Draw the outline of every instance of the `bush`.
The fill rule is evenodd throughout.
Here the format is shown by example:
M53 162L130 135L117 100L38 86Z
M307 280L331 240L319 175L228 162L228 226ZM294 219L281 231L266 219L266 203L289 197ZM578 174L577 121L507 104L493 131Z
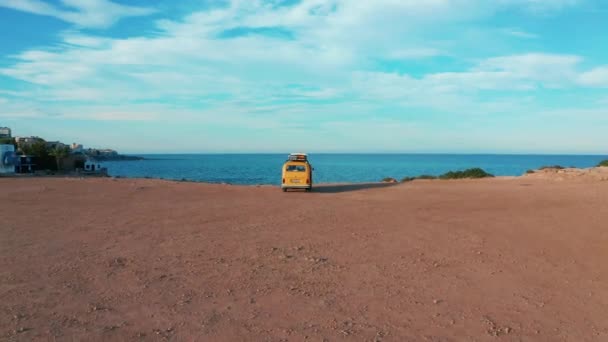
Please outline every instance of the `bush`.
M608 160L605 160L601 161L598 165L598 167L608 167Z
M488 173L480 168L474 168L461 171L450 171L438 177L441 179L463 179L474 178L476 179L481 178L494 177L494 175Z
M560 165L554 165L552 166L542 166L542 167L538 169L541 170L550 169L554 169L561 170L566 168Z
M18 146L16 142L15 138L0 138L0 144L14 145L16 151L18 148Z
M535 170L530 170L532 169L528 170L527 169L526 174L531 174L535 173Z
M397 180L394 178L390 177L386 177L382 179L382 182L387 183L397 183Z
M21 149L22 153L26 155L30 155L36 157L36 170L46 170L57 171L57 162L55 157L51 155L51 150L46 146L46 142L42 141L38 141L30 145L22 146Z
M411 177L405 177L400 181L403 182L408 182L416 180L434 180L438 178L438 177L431 175L419 175L421 176Z

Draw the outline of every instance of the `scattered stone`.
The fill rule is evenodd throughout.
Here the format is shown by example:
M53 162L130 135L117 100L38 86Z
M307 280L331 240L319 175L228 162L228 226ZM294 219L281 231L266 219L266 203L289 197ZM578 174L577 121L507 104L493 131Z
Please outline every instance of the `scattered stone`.
M109 266L112 267L122 267L126 266L126 262L127 262L126 258L120 257L118 257L113 259L109 262Z
M97 311L108 310L108 309L102 306L98 305L91 305L90 308L89 312L93 312Z
M24 327L20 327L18 328L13 332L18 333L23 333L28 331L32 329Z
M487 333L492 336L497 337L508 334L512 332L512 328L508 327L500 327L492 320L488 317L484 316L482 320L486 325L488 325Z

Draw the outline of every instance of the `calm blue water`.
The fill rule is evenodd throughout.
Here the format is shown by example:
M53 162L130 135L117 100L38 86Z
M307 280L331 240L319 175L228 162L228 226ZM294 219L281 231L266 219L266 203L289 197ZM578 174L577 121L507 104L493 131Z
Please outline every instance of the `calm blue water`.
M527 169L536 169L545 165L555 165L583 167L595 166L608 156L554 155L462 155L420 154L312 154L308 156L315 170L315 183L362 182L376 182L385 177L392 177L400 179L406 176L415 176L423 174L438 175L451 170L461 170L474 167L480 167L497 176L514 176L524 174ZM146 177L219 183L244 184L280 184L281 167L288 154L206 154L196 155L142 155L147 160L135 161L105 162L111 176L134 177Z

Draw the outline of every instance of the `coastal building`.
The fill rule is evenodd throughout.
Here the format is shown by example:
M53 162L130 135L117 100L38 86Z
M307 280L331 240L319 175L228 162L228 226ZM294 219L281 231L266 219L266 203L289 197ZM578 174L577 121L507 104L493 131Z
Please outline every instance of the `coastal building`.
M114 150L110 149L93 149L89 148L86 153L89 155L94 156L114 157L118 155L118 152Z
M20 148L24 146L29 146L35 143L40 142L44 142L44 140L42 138L34 136L30 137L15 137L15 140L17 144Z
M2 144L0 147L0 174L10 174L15 173L15 165L17 161L17 157L16 155L14 146L11 144Z
M84 151L83 145L82 144L72 143L70 147L71 152L74 153L83 153Z
M62 143L58 141L48 141L50 142L46 142L46 144L47 148L51 150L60 149L67 147L67 145Z
M15 166L15 171L18 173L23 174L30 173L34 173L36 169L36 159L34 156L26 155L21 155L19 156L18 157L17 162Z
M12 132L10 128L8 127L0 127L0 138L12 138Z
M89 159L85 162L84 167L84 171L89 172L98 173L102 172L102 168L101 164L100 164L94 160Z

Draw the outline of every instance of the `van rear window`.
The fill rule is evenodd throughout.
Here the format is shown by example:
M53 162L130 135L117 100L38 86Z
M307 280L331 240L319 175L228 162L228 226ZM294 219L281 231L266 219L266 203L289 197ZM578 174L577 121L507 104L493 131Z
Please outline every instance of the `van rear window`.
M306 171L306 167L302 165L289 165L286 167L286 171L289 172L304 172Z

